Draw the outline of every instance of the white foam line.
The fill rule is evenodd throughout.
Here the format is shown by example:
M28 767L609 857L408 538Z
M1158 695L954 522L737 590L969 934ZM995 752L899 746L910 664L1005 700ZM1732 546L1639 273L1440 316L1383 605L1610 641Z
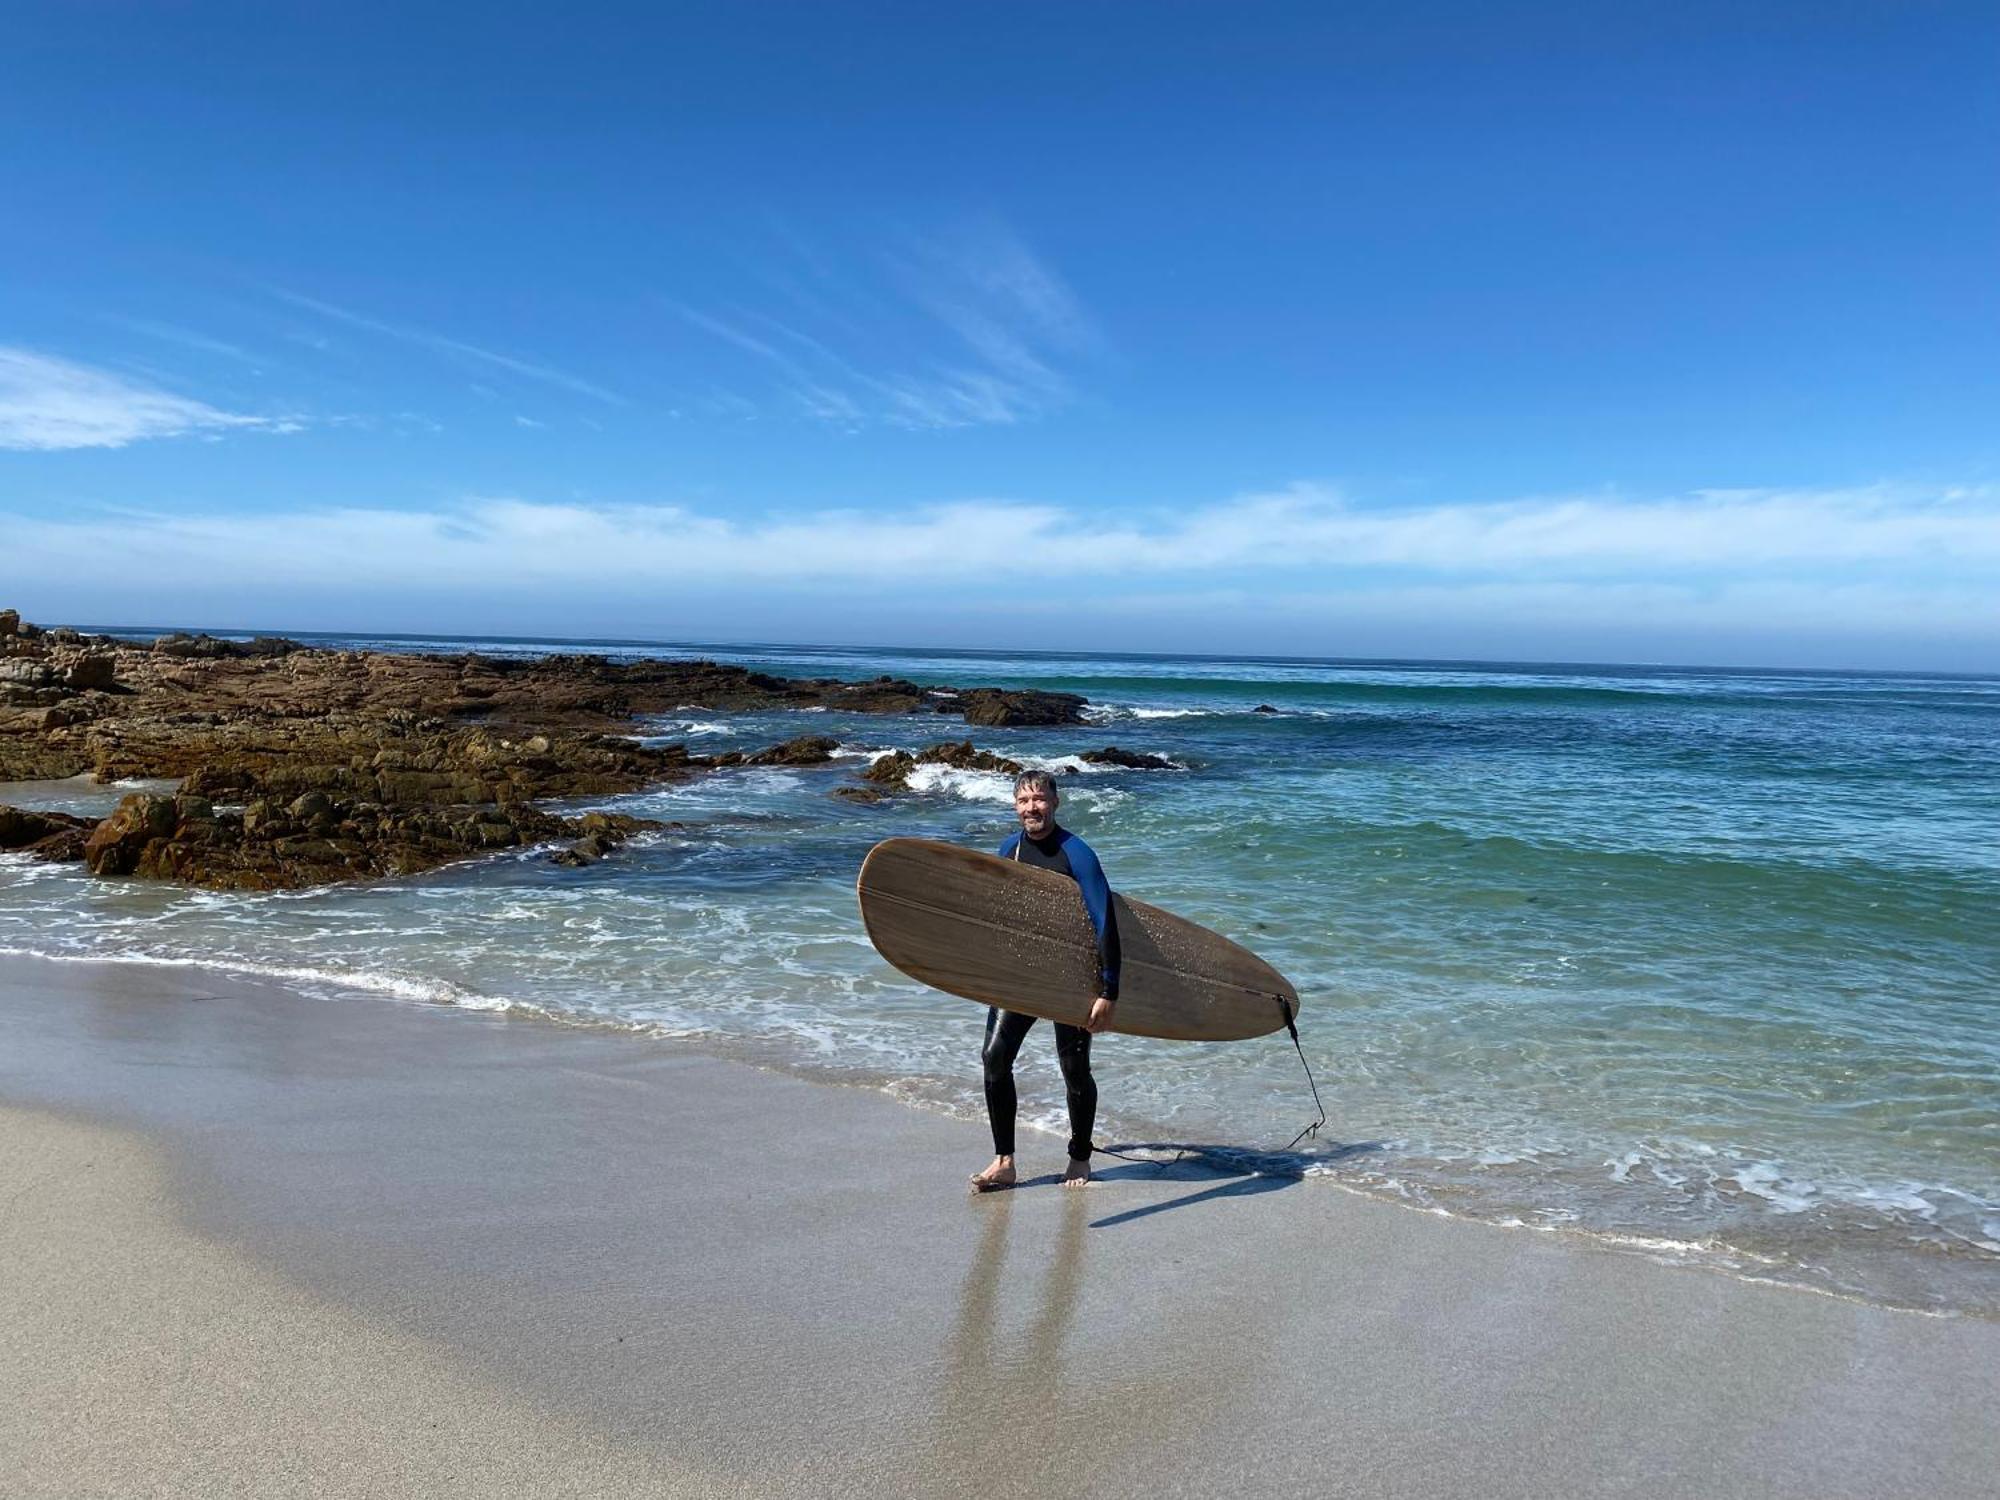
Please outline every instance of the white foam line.
M393 976L331 970L308 966L263 965L248 961L186 958L151 954L92 955L51 953L15 945L0 944L0 957L17 956L58 963L126 965L195 970L277 981L305 998L318 999L305 985L325 985L398 1000L488 1014L518 1015L552 1023L667 1040L724 1039L721 1034L700 1027L661 1020L624 1021L608 1016L469 991L445 981L408 980Z
M470 1010L493 1011L516 1009L535 1011L546 1009L535 1004L472 992L443 980L423 980L363 971L344 971L310 966L268 965L246 960L202 959L143 953L92 955L52 953L14 945L0 945L0 956L25 956L58 963L103 963L207 971L314 984L325 984L417 1002L447 1005Z
M1561 1235L1621 1252L1642 1254L1659 1265L1723 1274L1741 1282L1806 1292L1855 1305L1928 1318L1957 1319L1968 1315L1956 1309L1921 1308L1897 1302L1881 1301L1851 1292L1777 1275L1757 1275L1734 1262L1746 1261L1773 1267L1788 1267L1792 1263L1735 1246L1601 1230L1569 1224L1532 1224L1516 1217L1494 1218L1456 1212L1434 1204L1413 1201L1395 1193L1393 1179L1388 1188L1341 1180L1330 1163L1308 1166L1304 1175L1322 1180L1334 1188L1366 1200L1450 1220L1483 1225L1489 1228Z

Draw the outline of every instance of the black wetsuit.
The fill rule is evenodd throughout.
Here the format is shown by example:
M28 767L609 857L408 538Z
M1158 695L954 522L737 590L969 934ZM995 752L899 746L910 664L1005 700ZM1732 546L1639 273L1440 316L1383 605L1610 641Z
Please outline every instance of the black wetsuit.
M1099 996L1116 1001L1118 994L1120 950L1115 914L1101 867L1087 843L1054 825L1040 841L1018 832L999 849L1000 856L1058 872L1077 881L1098 940ZM984 1084L996 1154L1010 1157L1015 1151L1015 1127L1018 1105L1012 1069L1021 1044L1037 1018L989 1007L983 1052ZM1067 1152L1073 1161L1089 1160L1098 1094L1089 1061L1091 1034L1082 1028L1054 1022L1058 1058L1065 1081L1072 1133Z

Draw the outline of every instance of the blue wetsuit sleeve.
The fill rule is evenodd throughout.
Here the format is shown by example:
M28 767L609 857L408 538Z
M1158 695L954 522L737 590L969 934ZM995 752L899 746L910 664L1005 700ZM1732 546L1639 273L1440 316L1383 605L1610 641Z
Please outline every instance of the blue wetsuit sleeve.
M1013 858L1022 837L1022 833L1016 832L1003 842L997 852L998 856L1002 858Z
M1062 849L1081 892L1086 909L1097 937L1100 966L1100 987L1103 997L1114 1001L1118 998L1121 960L1119 936L1109 887L1096 856L1081 839L1071 838Z

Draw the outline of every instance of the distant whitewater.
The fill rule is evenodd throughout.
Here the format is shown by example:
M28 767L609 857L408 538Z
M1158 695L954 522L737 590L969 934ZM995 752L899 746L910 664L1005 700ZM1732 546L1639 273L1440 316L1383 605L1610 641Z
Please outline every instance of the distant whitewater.
M1114 884L1249 943L1295 980L1305 1001L1305 1041L1333 1117L1312 1171L1341 1186L1535 1230L1589 1234L1643 1253L1933 1311L2000 1315L2000 680L1937 676L768 649L700 653L787 675L898 676L1082 692L1093 702L1084 728L976 731L980 746L1063 773L1065 821L1092 840ZM720 715L693 708L638 727L710 752L761 746L810 728L843 742L832 767L736 771L652 793L585 803L674 821L597 867L559 870L528 850L402 882L262 896L191 892L0 857L0 951L223 967L279 975L320 994L500 1009L653 1035L882 1087L915 1102L975 1115L980 1014L899 977L869 949L854 912L852 878L866 848L894 832L996 846L1009 828L1009 781L996 773L921 766L909 797L865 807L830 796L866 758L939 738L935 717ZM1203 1046L1116 1038L1098 1048L1103 1138L1267 1148L1285 1143L1308 1113L1297 1060L1282 1041ZM6 787L0 801L104 810L124 791L79 782ZM1048 1047L1024 1053L1023 1099L1055 1128L1062 1096ZM1122 770L1076 759L1106 742L1168 757L1180 770ZM540 655L547 644L470 638L423 648ZM412 642L320 637L330 644L409 650ZM682 652L577 643L616 656Z

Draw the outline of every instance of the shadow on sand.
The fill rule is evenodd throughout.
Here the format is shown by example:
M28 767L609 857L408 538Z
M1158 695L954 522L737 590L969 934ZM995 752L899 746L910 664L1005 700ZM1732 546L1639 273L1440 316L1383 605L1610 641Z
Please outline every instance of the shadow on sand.
M1166 1181L1204 1184L1198 1190L1169 1200L1149 1204L1092 1221L1089 1228L1109 1228L1174 1209L1223 1198L1254 1195L1282 1189L1300 1181L1311 1168L1384 1150L1385 1141L1334 1143L1308 1151L1267 1152L1235 1147L1175 1142L1123 1143L1099 1150L1118 1156L1141 1152L1158 1154L1158 1160L1124 1160L1095 1174L1096 1181Z

